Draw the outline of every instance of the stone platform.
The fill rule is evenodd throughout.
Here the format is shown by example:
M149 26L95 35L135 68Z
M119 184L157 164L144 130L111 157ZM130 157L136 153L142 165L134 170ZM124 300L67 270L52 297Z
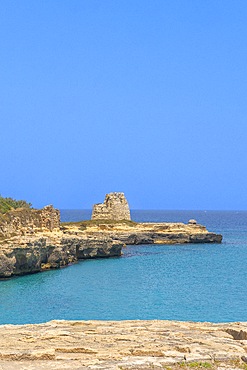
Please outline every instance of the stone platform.
M222 239L222 235L210 232L203 225L188 223L189 224L179 223L138 223L131 221L111 221L99 220L95 221L89 221L63 224L63 230L67 233L74 233L78 234L83 233L84 235L97 237L99 238L103 236L128 245L139 244L172 244L195 243L221 243Z
M8 370L51 369L67 370L78 369L111 370L184 369L246 369L247 343L247 323L226 323L220 324L153 320L148 321L52 321L44 324L28 325L0 325L0 369Z

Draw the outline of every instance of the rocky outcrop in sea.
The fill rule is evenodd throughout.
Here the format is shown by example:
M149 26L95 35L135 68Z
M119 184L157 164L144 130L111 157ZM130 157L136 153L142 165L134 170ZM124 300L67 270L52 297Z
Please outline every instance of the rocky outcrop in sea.
M59 268L75 262L81 259L99 258L103 258L120 256L123 245L123 243L113 240L109 235L92 235L86 234L76 229L73 225L69 228L69 232L62 230L60 220L60 211L49 205L40 210L32 209L18 209L8 212L1 217L0 222L0 277L4 278L12 276L38 272L49 269Z
M0 221L0 277L3 278L37 272L49 269L62 267L82 259L97 258L104 258L120 256L125 245L142 244L156 244L211 243L221 243L222 235L208 232L205 226L200 225L194 220L190 220L188 224L178 223L138 223L131 221L128 203L123 193L111 193L106 196L104 204L95 206L91 220L72 223L60 223L60 211L49 205L40 210L27 208L12 210L1 216Z

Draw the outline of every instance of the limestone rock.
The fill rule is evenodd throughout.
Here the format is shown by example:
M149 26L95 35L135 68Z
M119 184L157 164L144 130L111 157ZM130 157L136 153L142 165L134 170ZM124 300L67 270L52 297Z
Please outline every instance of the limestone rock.
M104 236L128 245L147 244L173 244L196 243L221 243L222 239L222 235L207 231L206 227L198 224L170 223L146 223L124 222L109 222L105 224L101 221L97 224L88 222L85 231L86 234L94 235L95 238ZM74 227L80 228L80 225L74 224Z
M195 219L190 219L188 222L188 224L194 225L198 223L197 222Z
M121 370L147 370L155 369L188 370L195 369L228 370L237 369L242 370L246 368L246 339L237 339L230 332L247 333L247 322L213 324L209 323L156 320L118 321L75 321L55 320L47 323L22 325L0 325L0 368L8 370L18 369L23 370L31 369L40 370L50 369Z
M42 230L47 230L51 231L60 228L60 210L56 209L51 205L49 205L40 210L36 209L22 208L9 211L5 214L1 215L0 222L0 237L10 237L14 235L22 235L31 234L37 231Z
M97 219L106 220L129 220L131 219L130 215L130 211L128 203L124 195L124 193L120 192L111 192L113 193L106 194L105 198L104 203L94 205L92 215L92 220L99 220Z
M114 241L113 239L106 236L102 237L101 235L101 238L89 237L85 238L83 244L82 242L77 250L77 258L80 259L103 258L108 257L114 257L121 256L122 249L123 245L123 243L119 241Z
M53 232L43 231L41 232L36 232L35 235L24 237L14 237L1 242L0 245L0 278L10 277L16 275L21 275L38 272L49 269L56 269L74 262L80 259L111 257L120 256L123 245L120 241L115 242L112 238L106 237L101 235L96 238L92 236L83 235L78 232L77 234L70 233L66 234L61 231Z
M52 268L59 268L81 259L111 257L120 256L123 244L165 244L198 243L221 243L222 235L208 232L204 226L197 224L195 220L190 220L189 224L177 223L137 223L130 220L130 212L128 204L123 193L111 193L106 195L104 204L95 204L91 221L64 224L60 227L60 213L50 205L40 210L24 208L10 211L0 217L0 277L6 278L11 276L32 273Z

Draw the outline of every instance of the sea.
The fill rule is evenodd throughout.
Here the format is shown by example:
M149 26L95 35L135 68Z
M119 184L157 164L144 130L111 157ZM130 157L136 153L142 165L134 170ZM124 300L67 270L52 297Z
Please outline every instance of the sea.
M0 281L0 324L20 324L45 322L56 319L77 320L147 320L151 319L222 322L247 321L247 211L169 211L133 210L131 214L134 221L145 222L186 222L190 219L196 219L198 223L205 225L209 231L223 234L223 244L144 245L128 246L124 249L121 257L105 259L85 260L64 268ZM61 220L66 222L90 219L91 210L61 210Z

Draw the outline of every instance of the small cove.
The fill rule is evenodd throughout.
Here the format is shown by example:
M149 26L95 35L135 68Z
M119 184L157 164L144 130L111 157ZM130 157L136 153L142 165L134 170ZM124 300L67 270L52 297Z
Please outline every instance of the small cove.
M155 222L176 221L187 222L191 217L203 224L211 231L222 233L224 238L221 245L214 244L158 245L129 246L125 248L123 256L119 258L87 260L62 269L0 281L0 324L10 323L17 324L46 322L53 319L82 320L90 320L161 319L223 322L228 321L247 321L247 286L246 271L247 249L247 212L193 211L132 211L132 218L137 221L151 221ZM90 218L90 211L72 210L61 211L62 221L75 221Z

